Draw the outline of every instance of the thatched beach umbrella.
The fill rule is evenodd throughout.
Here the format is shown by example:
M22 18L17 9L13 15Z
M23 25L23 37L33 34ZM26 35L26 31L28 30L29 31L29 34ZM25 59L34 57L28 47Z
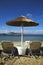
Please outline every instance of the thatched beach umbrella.
M21 26L21 45L23 42L23 27L30 26L35 26L39 25L39 24L29 19L24 16L21 16L19 17L14 20L6 22L7 25L14 26Z

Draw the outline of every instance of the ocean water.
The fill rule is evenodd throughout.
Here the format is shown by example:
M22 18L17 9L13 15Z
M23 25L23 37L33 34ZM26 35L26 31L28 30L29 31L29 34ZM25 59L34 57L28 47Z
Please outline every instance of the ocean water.
M28 40L32 41L36 40L35 41L37 40L38 41L43 41L43 35L24 35L23 38L24 41L30 41ZM13 41L21 41L21 36L20 35L17 35L13 36L0 36L0 41L4 40Z

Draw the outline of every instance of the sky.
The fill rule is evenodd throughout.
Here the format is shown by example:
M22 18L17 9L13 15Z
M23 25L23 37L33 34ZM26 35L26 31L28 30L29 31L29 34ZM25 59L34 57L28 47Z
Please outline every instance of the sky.
M10 20L12 20L22 15L27 17L28 18L33 19L31 20L35 20L34 21L39 23L39 25L35 27L24 27L24 32L30 34L43 34L43 0L0 0L0 33L4 33L13 32L20 32L21 31L21 27L15 27L14 25L14 27L6 25L6 22Z

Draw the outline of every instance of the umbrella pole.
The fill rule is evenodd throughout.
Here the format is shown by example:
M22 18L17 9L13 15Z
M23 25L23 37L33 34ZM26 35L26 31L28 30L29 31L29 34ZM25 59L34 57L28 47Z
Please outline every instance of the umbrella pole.
M23 24L21 27L21 46L23 43Z

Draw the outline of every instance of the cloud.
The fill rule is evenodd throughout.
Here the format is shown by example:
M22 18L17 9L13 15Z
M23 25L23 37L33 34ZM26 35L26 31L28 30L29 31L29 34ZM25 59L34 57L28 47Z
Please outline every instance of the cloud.
M19 33L21 32L17 30L13 30L3 29L4 30L0 30L0 33L7 33L12 32Z
M27 13L26 16L30 18L32 18L32 14L31 13Z
M24 30L23 32L27 34L43 34L43 30ZM16 31L12 30L8 30L4 29L6 30L0 30L0 33L6 33L11 32L20 33L21 31L14 30Z
M43 30L37 30L33 33L38 34L43 34Z
M26 16L37 21L43 21L43 15L42 14L40 15L36 15L36 16L30 13L27 13Z
M0 30L0 33L8 33L8 30Z
M31 34L43 34L43 30L24 30L24 33Z

